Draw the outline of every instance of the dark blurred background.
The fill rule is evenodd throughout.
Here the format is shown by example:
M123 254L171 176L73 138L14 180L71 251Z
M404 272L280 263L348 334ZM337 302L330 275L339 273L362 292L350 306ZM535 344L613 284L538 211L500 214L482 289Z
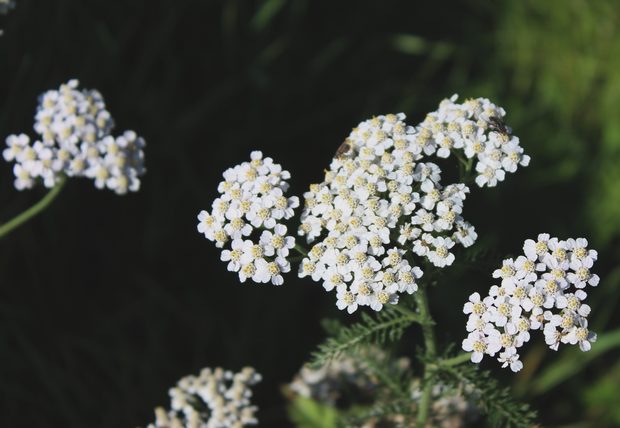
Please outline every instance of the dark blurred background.
M72 78L79 78L83 87L100 89L117 124L116 130L133 129L147 139L147 172L140 193L123 197L95 189L90 181L72 180L50 209L0 242L0 425L8 427L135 427L152 421L152 407L168 404L167 389L181 377L208 365L236 369L252 364L265 378L255 392L262 426L287 426L285 403L280 391L323 337L321 318L351 319L335 309L335 298L318 284L288 276L283 286L241 285L219 260L219 251L195 231L197 212L210 206L223 169L246 160L251 150L260 149L292 172L292 191L300 195L310 183L319 181L334 152L353 126L372 115L403 111L415 125L444 98L458 92L462 98L484 96L507 108L507 120L533 160L495 189L475 189L465 205L465 217L476 226L481 240L465 257L466 266L450 270L430 296L442 343L460 342L465 335L462 304L473 290L488 290L491 270L507 255L519 253L523 240L545 231L561 238L585 236L601 255L596 267L602 284L590 292L591 326L600 336L591 353L547 351L541 336L529 345L524 370L517 377L486 363L524 400L532 402L545 426L620 426L619 316L616 312L620 290L620 4L612 0L409 2L384 2L284 0L156 1L17 0L17 8L0 21L5 33L0 40L0 136L31 131L37 95ZM14 191L11 165L0 163L0 223L26 208L44 195L44 190ZM413 331L401 352L413 355L418 335Z

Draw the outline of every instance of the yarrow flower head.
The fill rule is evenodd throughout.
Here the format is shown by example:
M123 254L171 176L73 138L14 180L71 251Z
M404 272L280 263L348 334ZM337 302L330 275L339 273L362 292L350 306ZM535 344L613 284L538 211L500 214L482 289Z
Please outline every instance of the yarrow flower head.
M504 367L510 366L513 371L519 371L523 366L517 349L530 340L530 330L543 330L547 346L556 351L560 344L578 344L582 351L590 351L592 341L596 341L596 334L589 330L587 318L591 308L583 302L587 296L584 287L598 285L599 277L590 271L597 258L597 251L588 248L588 241L582 238L563 241L546 234L539 234L536 240L526 239L523 248L524 254L514 259L505 259L501 268L493 271L493 277L501 281L500 285L494 285L484 299L477 293L472 294L464 307L464 313L469 315L467 326L468 336L461 345L465 351L472 352L471 360L476 363L481 361L484 355L494 356L498 353L498 359Z
M95 90L80 90L78 80L72 80L56 89L48 91L40 97L35 120L34 129L38 137L33 143L27 134L11 135L6 139L7 148L3 152L3 156L6 161L14 161L15 187L19 190L32 188L37 182L42 182L45 187L52 188L64 177L85 177L93 179L97 188L107 188L119 194L137 191L141 185L139 177L145 174L143 149L145 145L144 140L132 131L127 131L117 138L111 135L114 126L114 122L100 93Z
M228 264L228 270L238 272L241 283L249 279L259 283L270 283L280 286L283 282L282 274L290 271L289 253L295 244L295 238L288 235L285 221L293 217L295 208L299 207L299 200L296 196L289 197L285 195L289 185L290 173L277 164L269 157L263 158L262 151L251 152L251 161L243 163L227 170L223 173L224 179L218 186L219 197L213 201L211 211L204 210L199 213L197 230L219 248L224 248L220 259Z
M530 158L519 144L519 138L511 134L511 130L504 122L505 110L485 98L469 99L462 103L456 103L458 96L454 95L449 99L444 99L440 104L438 110L427 115L426 119L417 127L416 146L427 155L435 154L439 157L446 158L452 153L476 161L475 169L478 174L475 181L481 187L494 187L499 182L504 180L506 173L514 173L519 166L528 166Z
M261 380L261 376L252 367L247 367L238 373L235 373L218 368L214 369L206 368L202 370L198 376L188 376L181 379L169 392L171 400L170 409L159 408L155 409L156 421L150 425L146 428L225 428L257 425L258 421L255 415L257 407L251 404L252 392L251 388Z
M440 167L423 159L431 150L419 145L419 132L404 122L405 114L381 116L362 122L353 130L332 162L323 182L311 185L309 191L304 194L305 202L298 233L313 245L300 267L299 277L308 276L321 283L327 291L336 290L337 307L351 313L361 306L368 306L379 312L386 304L396 304L400 293L414 293L417 289L417 281L423 274L418 262L412 263L413 255L438 267L450 266L454 260L453 247L457 244L467 247L473 244L477 236L475 230L461 215L468 187L461 183L442 185Z
M438 111L432 113L418 126L407 126L404 113L378 116L360 123L338 149L321 183L313 184L305 195L298 233L311 247L308 252L296 246L292 236L288 236L284 221L292 217L299 202L296 197L285 198L289 174L269 158L262 159L262 152L254 152L251 160L226 171L211 210L200 212L198 230L223 250L221 257L231 271L238 272L241 281L283 283L281 274L291 269L286 257L292 247L304 255L298 270L298 277L310 277L329 291L335 291L337 308L352 313L364 305L378 312L387 305L397 304L402 293L413 294L418 288L418 280L423 275L422 262L442 269L454 263L456 245L470 247L478 237L474 227L463 218L462 211L469 188L463 183L443 184L441 168L427 157L447 157L453 152L466 164L465 158L478 157L479 164L493 163L494 168L514 172L516 164L527 165L529 159L503 122L504 110L485 99L470 100L461 105L455 104L454 97L442 102ZM498 177L483 182L477 179L479 185L496 186Z

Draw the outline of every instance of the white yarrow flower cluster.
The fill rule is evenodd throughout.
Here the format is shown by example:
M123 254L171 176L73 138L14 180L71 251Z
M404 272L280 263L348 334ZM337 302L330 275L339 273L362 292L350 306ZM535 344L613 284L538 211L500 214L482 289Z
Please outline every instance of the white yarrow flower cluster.
M39 135L33 143L26 134L10 135L6 140L7 147L3 152L3 156L6 161L14 161L15 186L18 190L29 189L39 182L48 188L54 187L63 177L86 177L93 180L97 188L107 188L121 194L139 190L141 176L145 173L144 162L144 140L132 131L127 131L117 137L111 135L114 123L101 94L95 90L80 90L78 80L72 80L55 90L46 91L40 98L35 119L34 131Z
M170 389L171 407L170 411L160 408L155 409L156 421L146 428L239 428L251 425L257 425L258 421L255 415L257 407L251 404L252 392L251 387L261 381L261 377L252 367L246 367L240 373L235 373L218 368L214 369L206 368L202 370L198 376L188 376L181 379L174 388Z
M290 271L289 253L295 244L295 238L288 235L284 222L293 217L295 208L299 207L299 197L293 196L288 198L285 194L289 186L287 181L291 174L268 157L264 159L261 151L253 151L250 160L227 170L223 173L224 179L218 186L220 196L213 201L211 212L204 210L199 213L197 230L219 248L227 247L221 252L221 260L227 262L229 271L238 272L241 283L249 279L259 283L270 283L280 286L283 282L282 274Z
M475 169L478 174L475 181L481 187L494 187L499 182L504 180L506 173L514 173L519 166L528 166L530 158L519 144L519 138L510 134L511 130L504 123L505 110L485 98L469 99L462 103L456 103L458 96L454 95L449 99L444 99L440 104L438 110L427 115L426 119L417 127L416 145L427 155L435 154L439 157L446 158L456 151L462 152L466 158L476 160Z
M321 283L327 291L335 290L338 307L351 313L361 306L369 306L377 312L388 304L396 304L400 293L414 293L417 289L417 281L423 273L419 266L409 263L413 255L424 258L437 267L450 266L454 260L453 247L458 244L466 247L472 245L477 236L474 228L461 217L464 199L469 190L464 184L440 185L441 171L436 164L422 161L426 153L417 143L417 130L404 124L405 114L381 116L362 122L352 132L343 145L347 150L335 156L322 183L311 185L306 197L299 232L313 246L302 262L299 271L299 277L308 276Z
M493 277L501 280L501 284L491 287L489 295L483 298L477 293L472 294L464 307L464 313L469 315L467 326L468 336L461 345L465 351L472 352L471 361L479 363L485 354L492 356L497 355L504 368L508 366L515 372L522 368L518 349L530 340L530 330L543 330L547 346L556 351L560 344L578 344L582 351L589 351L597 335L589 330L587 318L591 309L584 301L587 295L584 289L587 285L597 286L600 278L590 270L597 258L597 252L588 248L588 241L582 238L563 241L546 234L539 234L537 240L526 239L523 249L525 254L513 259L505 259L501 268L493 272Z

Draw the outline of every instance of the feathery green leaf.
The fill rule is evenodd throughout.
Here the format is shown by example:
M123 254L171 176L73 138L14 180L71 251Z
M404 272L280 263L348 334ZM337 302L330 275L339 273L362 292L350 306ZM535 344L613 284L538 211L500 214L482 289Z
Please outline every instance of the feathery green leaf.
M502 388L496 380L492 378L490 372L481 370L476 365L462 365L450 367L441 366L438 373L445 383L456 385L463 384L469 398L475 401L480 410L486 414L488 422L491 427L504 428L530 428L535 424L536 413L525 403L521 403L515 400L509 388Z
M374 317L362 312L361 321L350 326L342 326L336 329L332 323L329 328L334 332L332 337L330 337L312 354L311 365L318 368L346 351L352 351L365 344L381 344L398 340L402 335L407 327L417 320L416 314L397 311L390 308L385 308Z

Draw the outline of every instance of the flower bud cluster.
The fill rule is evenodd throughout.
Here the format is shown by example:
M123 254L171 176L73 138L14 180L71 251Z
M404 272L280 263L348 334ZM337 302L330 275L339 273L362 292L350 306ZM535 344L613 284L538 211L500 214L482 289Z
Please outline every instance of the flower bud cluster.
M326 405L337 406L344 402L367 401L380 385L379 379L373 377L367 367L350 357L340 357L318 368L314 368L308 365L302 367L288 387L295 395L315 400ZM346 395L353 393L353 397ZM405 364L409 364L408 359Z
M34 129L39 138L33 142L26 134L10 135L6 140L7 147L3 152L3 156L6 161L14 161L15 187L19 190L32 188L40 180L46 188L54 187L64 176L75 177L86 177L93 180L98 189L107 188L121 194L139 190L141 176L145 173L143 149L146 143L132 131L127 131L117 138L111 135L114 123L100 93L95 90L80 90L78 80L72 80L55 90L46 91L40 98L35 119Z
M469 190L463 183L441 186L441 169L434 163L422 161L424 154L418 147L416 129L404 123L405 114L379 116L361 123L352 132L343 145L345 149L333 159L322 183L311 185L309 191L304 194L305 204L298 233L313 245L300 267L299 277L308 276L321 283L327 291L336 290L337 306L352 313L360 306L369 306L378 312L387 304L397 304L399 293L414 293L417 289L417 281L423 273L419 266L410 262L414 255L438 267L450 266L454 260L453 248L456 243L466 247L474 243L477 236L472 226L464 220L461 214L464 200Z
M462 103L456 103L458 95L454 95L449 99L444 99L440 104L438 110L427 115L424 121L416 127L417 132L416 145L427 155L435 154L439 157L448 158L452 152L458 156L462 153L469 159L476 160L475 170L478 174L475 180L480 187L495 187L499 181L503 181L506 173L514 173L519 166L528 166L530 158L519 144L519 138L512 135L509 127L504 124L505 110L485 98L469 99Z
M206 368L202 370L198 376L188 376L181 379L169 392L171 400L171 410L160 408L155 409L156 421L146 428L237 428L259 424L255 414L258 408L251 404L252 392L251 387L261 381L261 376L252 368L246 367L240 373L235 373L218 368L214 369Z
M295 238L287 235L287 229L284 222L294 216L294 209L299 206L299 200L297 196L287 197L285 194L289 186L290 173L277 164L270 157L264 158L260 151L253 151L250 160L227 170L223 173L224 179L218 186L219 197L213 201L211 212L204 210L199 213L197 230L219 248L225 248L221 254L221 260L228 263L228 270L238 272L240 281L245 282L248 278L258 283L270 282L275 285L283 284L282 273L290 271L289 250L295 246Z
M563 241L546 234L539 234L537 240L526 239L523 247L524 253L515 259L510 258L503 261L503 266L493 272L493 277L501 280L501 285L494 285L484 299L477 293L472 294L464 307L464 313L469 315L467 326L468 336L461 345L465 351L472 352L471 361L479 363L485 354L492 356L498 355L498 360L516 372L522 368L518 349L529 341L531 330L543 330L547 346L556 351L560 344L578 344L582 351L589 351L597 335L589 330L587 318L591 308L583 302L587 296L584 287L598 285L599 277L590 271L597 258L597 251L588 248L588 241L582 238Z

